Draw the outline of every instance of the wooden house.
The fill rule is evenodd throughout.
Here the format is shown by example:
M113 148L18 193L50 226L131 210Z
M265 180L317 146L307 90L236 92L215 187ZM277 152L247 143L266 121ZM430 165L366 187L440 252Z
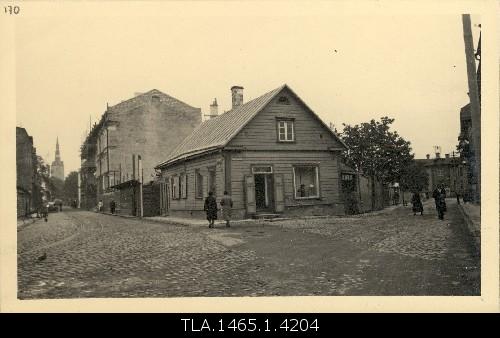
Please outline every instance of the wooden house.
M161 177L168 187L162 199L162 209L164 214L181 216L204 217L203 206L209 191L213 191L218 201L226 190L234 200L233 214L236 219L262 214L310 215L344 214L344 205L341 190L341 170L340 153L347 148L338 136L285 84L275 89L243 104L243 87L231 87L233 108L229 111L205 121L177 146L164 162L155 167L161 171Z

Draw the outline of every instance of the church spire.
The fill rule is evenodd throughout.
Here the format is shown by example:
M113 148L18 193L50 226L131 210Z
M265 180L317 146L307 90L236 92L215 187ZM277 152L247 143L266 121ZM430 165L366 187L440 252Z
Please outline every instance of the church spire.
M58 136L56 139L56 146L55 159L56 161L60 161L60 152L59 147Z

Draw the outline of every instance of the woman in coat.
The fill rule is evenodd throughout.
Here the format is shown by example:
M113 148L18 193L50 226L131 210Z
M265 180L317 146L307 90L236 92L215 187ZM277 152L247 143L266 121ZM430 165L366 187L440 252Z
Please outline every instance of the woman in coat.
M212 191L210 191L209 196L205 199L204 208L204 212L205 210L207 217L208 222L209 220L209 228L213 228L214 226L214 222L217 218L217 203Z
M221 200L220 204L222 208L222 213L223 217L226 222L226 227L230 227L230 221L232 212L233 202L231 198L228 194L227 191L224 191L224 195Z
M411 202L413 206L412 210L413 210L415 216L417 212L420 212L422 216L423 214L423 206L421 201L420 194L419 192L414 192L411 199Z

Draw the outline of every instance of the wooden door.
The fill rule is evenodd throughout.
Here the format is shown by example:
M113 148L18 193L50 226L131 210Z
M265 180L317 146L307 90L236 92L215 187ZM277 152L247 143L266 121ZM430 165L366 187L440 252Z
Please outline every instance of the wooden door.
M251 215L256 213L256 209L255 188L255 183L254 176L252 175L245 175L244 180L245 199L246 209L247 214Z
M274 177L274 197L275 211L278 212L284 212L285 207L284 198L284 182L283 175L281 174L275 174Z

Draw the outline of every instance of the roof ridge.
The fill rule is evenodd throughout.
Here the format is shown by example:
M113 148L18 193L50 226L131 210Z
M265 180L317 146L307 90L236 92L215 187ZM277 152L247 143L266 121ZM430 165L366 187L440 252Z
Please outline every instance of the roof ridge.
M211 149L215 147L223 147L248 124L249 121L257 114L280 92L288 85L284 84L247 102L216 117L205 121L196 128L177 146L167 155L166 160L160 163L157 167L162 166L179 158L183 155L185 155L206 149ZM207 142L200 146L196 146L196 142ZM206 130L205 134L202 133Z

